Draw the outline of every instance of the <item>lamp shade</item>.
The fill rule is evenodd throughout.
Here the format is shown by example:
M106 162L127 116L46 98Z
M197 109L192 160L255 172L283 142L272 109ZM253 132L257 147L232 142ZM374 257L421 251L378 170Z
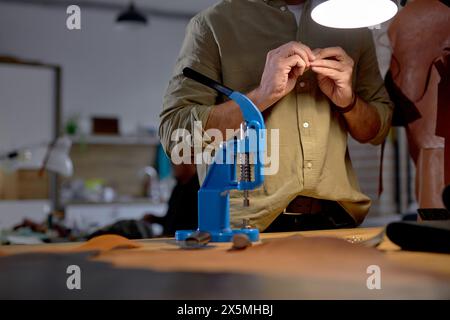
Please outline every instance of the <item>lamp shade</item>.
M65 177L69 177L73 175L73 164L69 156L71 145L72 144L70 139L66 137L59 138L51 149L46 163L45 164L45 169L59 174Z
M146 25L147 23L147 19L145 15L138 11L135 7L133 3L130 3L130 4L127 9L119 14L116 20L117 23L128 23L138 25Z
M398 9L397 5L392 0L329 0L316 6L311 12L311 16L314 21L319 24L327 27L347 29L367 27L378 25L392 18L397 13Z

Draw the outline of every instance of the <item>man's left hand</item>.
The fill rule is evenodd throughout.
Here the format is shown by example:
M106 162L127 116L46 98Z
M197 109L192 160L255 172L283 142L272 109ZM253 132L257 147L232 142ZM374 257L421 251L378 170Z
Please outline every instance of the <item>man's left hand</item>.
M336 106L344 108L350 105L353 100L352 78L354 62L341 47L329 47L331 48L317 49L313 51L314 52L316 59L310 63L312 70L317 73L318 84L321 90Z

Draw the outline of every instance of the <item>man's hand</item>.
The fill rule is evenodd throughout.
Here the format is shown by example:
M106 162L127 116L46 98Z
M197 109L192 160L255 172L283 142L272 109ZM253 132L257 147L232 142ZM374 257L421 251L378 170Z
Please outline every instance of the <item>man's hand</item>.
M310 67L311 63L315 58L310 48L298 42L290 42L282 46L271 51L267 55L266 62L260 85L254 93L256 103L262 111L271 106L286 95L295 87L297 79Z
M311 64L311 68L315 73L316 71L320 89L338 107L345 108L354 102L355 104L351 111L342 115L346 121L348 130L354 139L362 143L368 142L376 136L380 129L381 125L381 121L380 116L376 108L356 96L352 88L352 78L354 63L352 59L345 52L342 48L336 47L320 49L313 50L316 58Z
M298 78L310 67L310 63L314 60L314 56L310 48L298 42L290 42L269 52L267 55L265 67L260 84L257 88L246 94L249 99L262 111L270 107L291 91L295 86ZM219 129L225 137L228 129L238 129L242 120L242 113L239 107L234 101L231 100L215 106L212 109L205 127L207 129L213 128Z
M311 62L311 68L317 75L318 83L321 90L336 106L344 108L351 104L353 100L352 78L354 62L351 57L347 55L343 49L339 47L330 47L332 48L318 49L314 50L314 52L316 59Z

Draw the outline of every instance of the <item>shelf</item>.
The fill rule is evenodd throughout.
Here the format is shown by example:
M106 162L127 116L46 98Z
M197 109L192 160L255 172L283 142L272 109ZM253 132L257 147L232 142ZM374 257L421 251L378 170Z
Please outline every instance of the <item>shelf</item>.
M85 135L83 136L71 136L70 138L74 144L99 144L122 145L144 145L157 146L160 142L158 137L150 136L131 136L98 135Z
M165 202L157 202L150 200L152 199L144 198L128 198L130 199L126 199L120 200L120 199L109 202L102 201L98 202L92 201L69 201L65 203L64 202L64 206L89 206L94 205L92 206L117 205L153 205L157 206L162 205L167 205L167 203Z

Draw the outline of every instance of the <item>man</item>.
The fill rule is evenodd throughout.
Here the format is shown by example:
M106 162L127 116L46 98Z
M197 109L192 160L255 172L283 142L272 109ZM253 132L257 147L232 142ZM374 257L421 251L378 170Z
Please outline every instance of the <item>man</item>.
M359 142L378 144L383 141L389 130L392 110L379 73L372 36L368 29L341 30L322 27L311 19L312 1L292 0L227 0L202 12L192 19L187 28L186 37L164 100L164 109L161 114L160 137L168 155L177 142L171 140L172 131L182 127L193 133L195 121L201 121L203 130L216 128L225 133L226 129L237 129L242 119L239 108L233 101L225 101L216 92L182 76L182 68L190 67L234 89L245 93L263 113L267 129L279 129L279 170L275 175L266 175L263 187L250 192L251 204L248 208L242 205L242 192L231 191L231 224L239 227L245 218L261 230L280 231L350 227L362 222L370 207L370 199L360 192L347 150L347 137L349 133ZM204 177L205 165L199 167L199 176Z

